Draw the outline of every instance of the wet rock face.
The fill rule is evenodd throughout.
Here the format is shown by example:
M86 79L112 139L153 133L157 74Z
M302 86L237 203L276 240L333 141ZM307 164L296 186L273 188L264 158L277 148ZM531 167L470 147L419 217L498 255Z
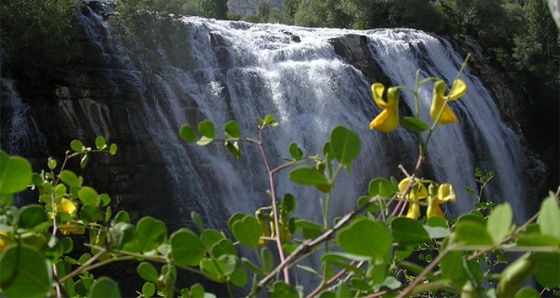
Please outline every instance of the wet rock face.
M334 48L335 53L362 72L367 79L372 83L379 82L387 86L391 85L391 80L383 71L377 62L372 57L367 46L367 37L363 35L349 34L337 38L334 38L328 41Z

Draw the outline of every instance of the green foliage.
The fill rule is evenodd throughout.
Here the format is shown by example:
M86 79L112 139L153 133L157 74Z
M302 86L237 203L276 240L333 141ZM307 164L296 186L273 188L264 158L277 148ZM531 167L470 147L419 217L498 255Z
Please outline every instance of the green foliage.
M357 209L334 220L328 214L338 174L343 170L351 172L351 166L361 151L360 139L354 131L342 126L334 127L321 155L307 156L297 143L287 144L290 156L279 166L272 168L264 146L262 131L279 126L272 115L256 119L259 139L248 138L238 123L232 120L224 125L222 140L216 132L216 126L209 120L201 121L195 129L185 124L179 131L180 138L193 145L204 146L222 143L235 158L241 159L242 143L259 147L270 182L269 203L250 214L236 213L227 222L229 232L207 228L198 213L190 214L198 232L185 228L170 232L163 221L147 216L133 223L125 210L112 214L109 197L84 184L84 179L64 167L69 159L79 159L83 168L91 154L117 154L117 147L102 137L95 139L93 148L77 140L71 142L62 165L52 158L47 161L47 170L33 174L27 160L0 152L0 183L3 198L0 207L0 296L44 297L58 295L97 297L120 297L120 291L116 282L106 277L95 277L91 271L112 262L127 260L138 260L137 273L145 281L140 292L143 296L215 297L198 283L179 289L177 281L178 270L185 270L214 282L224 284L232 297L247 289L247 296L299 297L305 294L316 297L443 295L514 297L522 295L535 296L535 290L520 287L531 275L543 287L560 288L560 218L559 193L552 193L543 201L539 213L520 225L514 224L512 207L507 203L461 215L458 219L447 220L438 205L456 200L452 185L417 177L426 156L429 141L438 126L448 101L461 93L452 88L430 126L420 120L420 111L398 124L418 135L420 151L418 165L399 182L393 177L372 179L364 196L356 199ZM298 198L290 193L281 195L274 191L275 175L288 169L287 178L297 184L317 188L324 197L321 201L322 222L297 217ZM16 208L11 198L29 186L38 193L40 203ZM88 233L86 247L91 251L73 259L74 241L67 235ZM503 253L510 252L525 252L498 274L495 265L504 261ZM417 79L414 88L397 85L396 90L411 92L417 101L419 85L435 82L436 78ZM481 189L495 176L492 172L485 174L478 168L474 176ZM316 253L322 264L315 268L303 265L301 261ZM311 275L304 288L291 279L299 275L300 269ZM425 218L409 210L421 206L427 206ZM442 96L435 87L434 102Z
M227 0L197 0L197 7L201 14L201 16L208 17L208 18L225 19L227 18L228 9L227 4Z

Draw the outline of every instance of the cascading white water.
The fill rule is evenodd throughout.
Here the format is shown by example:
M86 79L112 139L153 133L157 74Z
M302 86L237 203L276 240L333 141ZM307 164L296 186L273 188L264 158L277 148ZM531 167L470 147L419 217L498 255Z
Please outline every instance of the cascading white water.
M343 173L337 182L332 207L339 215L352 209L358 197L367 193L367 184L370 179L398 173L397 164L414 165L417 154L416 136L401 128L389 134L368 130L368 123L380 111L374 106L370 91L370 84L362 73L336 55L328 39L350 33L368 36L371 53L396 85L414 86L414 72L421 68L421 77L436 76L452 81L456 76L463 58L458 56L448 43L422 32L411 30L386 30L358 31L335 29L310 29L291 26L220 21L191 17L181 19L189 33L188 50L194 66L188 69L176 66L171 63L156 66L162 70L151 78L152 85L144 87L157 89L153 98L143 100L151 134L165 156L177 186L176 202L178 214L188 214L193 203L201 207L208 219L218 212L228 215L238 211L251 212L270 203L265 192L268 188L263 162L256 148L242 143L243 157L241 161L234 160L220 143L200 148L179 142L177 131L181 125L187 123L194 127L202 120L209 119L217 125L218 134L227 120L239 121L244 137L257 138L256 118L272 114L280 125L265 132L265 145L274 168L282 162L281 158L289 156L288 149L289 142L297 142L308 155L320 154L333 128L340 124L357 132L362 140L362 151L350 174ZM469 87L468 95L450 105L458 115L460 123L438 128L430 144L428 158L434 177L424 177L454 184L458 196L457 209L461 212L469 211L477 200L463 191L463 185L476 189L473 174L476 167L497 172L497 180L490 183L487 199L511 202L518 218L524 218L521 201L525 190L521 182L520 148L516 135L503 123L493 100L476 77L472 76L467 68L463 77ZM311 188L298 187L286 180L288 172L281 172L276 178L278 196L290 191L298 197L298 210L306 216L319 216L319 199L325 195ZM421 88L420 107L424 113L428 111L431 100L431 83ZM406 104L413 108L412 98L403 92Z

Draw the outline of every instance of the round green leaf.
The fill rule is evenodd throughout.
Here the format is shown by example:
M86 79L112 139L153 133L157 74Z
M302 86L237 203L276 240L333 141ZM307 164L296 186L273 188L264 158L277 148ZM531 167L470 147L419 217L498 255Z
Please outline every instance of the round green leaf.
M220 232L216 230L212 229L207 229L202 232L200 237L201 241L205 244L206 248L209 250L217 243L223 239L225 239L225 236Z
M157 283L159 276L157 269L150 263L146 262L143 262L138 265L137 270L138 275L144 280Z
M61 172L59 176L60 180L70 187L78 187L79 185L79 180L76 174L71 171L67 170L65 170Z
M455 227L456 239L457 242L462 242L466 245L492 245L494 242L492 238L488 233L485 226L475 221L464 220L457 223Z
M299 184L306 185L315 185L313 186L329 184L329 182L321 173L315 170L308 168L299 168L290 172L289 179Z
M137 233L136 242L136 246L140 252L146 252L150 251L155 250L159 247L159 245L166 241L167 237L167 228L164 222L153 218L148 216L141 218L137 225L136 229Z
M535 290L529 287L524 287L518 291L515 296L515 298L539 298L541 297L539 293Z
M218 242L212 246L211 252L212 256L216 257L216 258L221 256L224 255L237 255L237 249L229 239L223 239Z
M155 283L147 282L143 285L142 289L142 293L144 297L152 297L156 292L156 286L153 284Z
M296 207L296 199L293 194L289 193L287 193L282 197L281 204L281 209L283 213L289 214L295 211Z
M198 129L202 136L198 142L197 143L197 144L202 146L208 144L214 140L215 134L215 128L214 124L210 121L209 120L205 120L205 121L200 122L198 126Z
M555 197L555 195L551 193L551 195L543 200L541 205L540 214L537 220L542 234L552 236L560 239L560 210L559 206L558 201Z
M104 276L97 279L91 286L89 292L88 297L97 298L97 297L102 298L112 298L110 297L120 298L121 296L119 288L117 283L111 279Z
M28 205L23 207L19 210L20 216L19 225L23 228L27 229L31 229L44 222L48 221L47 215L43 206L37 204Z
M292 142L289 147L289 151L291 155L294 159L295 160L300 161L303 156L303 152L295 142Z
M202 242L190 229L182 228L171 235L170 241L172 250L171 255L172 259L179 265L184 266L197 266L204 257L207 250L205 246Z
M3 151L0 151L0 194L13 194L25 190L31 182L32 174L32 168L30 163L25 159L21 157L11 157Z
M373 197L374 196L379 196L382 198L389 198L394 195L395 191L391 182L388 180L384 178L377 178L375 179L374 179L370 182L368 190L368 194Z
M270 289L268 293L270 298L297 298L299 297L295 289L294 289L289 285L282 281L276 281L272 286Z
M78 198L86 205L94 206L98 206L98 205L100 201L99 196L96 190L90 187L86 186L82 188L81 188L79 192L78 193Z
M85 147L81 141L77 140L72 140L70 144L71 149L75 151L76 152L80 152L84 151Z
M38 251L33 246L23 245L11 245L4 249L0 257L0 286L2 293L8 297L46 297L47 292L51 289L52 274L46 260L45 256Z
M259 244L259 240L261 235L260 228L258 221L254 216L247 215L242 219L235 222L232 227L233 228L232 232L235 238L241 243L249 247L256 248Z
M404 117L400 119L400 124L406 129L413 132L419 133L421 132L429 129L429 126L425 123L419 119L414 117Z
M357 157L361 149L360 144L360 139L356 133L342 126L338 126L333 129L331 136L331 141L330 139L331 149L335 158L340 162L344 164L348 164Z
M553 253L535 253L533 257L536 263L535 270L533 273L534 277L541 286L551 288L556 288L560 287L560 253L557 252Z
M238 140L240 136L240 131L241 133L240 127L238 123L234 121L227 122L224 129L226 138L231 139Z
M513 217L511 206L507 203L496 206L493 210L492 213L488 218L487 229L495 244L499 243L509 234L512 221Z
M245 214L238 212L236 213L235 213L229 218L228 223L228 227L230 231L233 231L233 224L239 220L243 219L245 216Z
M111 144L110 149L110 153L111 155L115 155L117 152L118 148L117 144Z
M385 258L392 247L392 238L391 234L383 224L366 218L360 218L348 226L340 230L338 237L338 242L341 249L349 253L364 256L368 256L381 259L385 259Z
M404 217L397 217L391 222L392 232L393 238L402 245L423 243L431 240L428 233L420 222Z
M120 210L115 216L114 221L113 219L113 224L115 224L121 222L130 223L130 217L129 213L123 210Z
M98 150L102 150L106 148L107 145L106 142L105 138L102 136L98 136L95 141L96 147Z
M197 137L193 129L188 125L183 125L180 130L179 133L181 137L181 138L190 143L195 142L197 139Z

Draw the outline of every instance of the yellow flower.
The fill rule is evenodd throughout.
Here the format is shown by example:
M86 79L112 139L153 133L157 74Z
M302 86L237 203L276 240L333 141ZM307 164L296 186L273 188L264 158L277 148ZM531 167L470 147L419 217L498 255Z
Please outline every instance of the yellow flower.
M428 199L427 217L430 218L435 216L439 216L446 220L444 213L439 205L447 202L456 202L456 196L452 184L441 184L438 189L437 194L430 194L429 201Z
M446 96L444 95L446 87L444 80L439 80L434 83L433 96L433 101L430 110L430 114L433 120L436 120L441 110L443 109L443 112L437 124L446 124L453 123L458 121L455 114L453 112L448 106L446 101L455 100L463 96L467 89L467 86L464 81L460 80L456 80L450 94Z
M2 252L10 243L6 241L1 237L0 238L0 252ZM8 239L10 239L9 234L6 232L0 232L0 234Z
M75 204L70 200L65 198L64 197L61 201L60 211L61 211L68 214L76 214L77 212L77 208Z
M73 221L69 221L64 224L60 224L59 227L60 232L64 235L75 234L85 234L85 228L79 223ZM63 198L60 205L60 211L68 214L72 215L77 213L77 207L75 203L69 199Z
M376 83L371 86L371 88L376 105L383 110L377 117L370 122L370 130L377 129L382 132L389 132L394 130L398 127L399 121L398 107L399 97L399 90L393 87L389 88L387 92L387 102L383 100L383 94L385 87L380 83Z
M417 182L411 189L406 198L409 200L409 208L406 217L416 220L420 215L420 207L418 203L420 199L424 199L428 197L428 193L423 183ZM400 192L404 192L408 186L410 182L410 178L407 177L400 182L398 186Z

